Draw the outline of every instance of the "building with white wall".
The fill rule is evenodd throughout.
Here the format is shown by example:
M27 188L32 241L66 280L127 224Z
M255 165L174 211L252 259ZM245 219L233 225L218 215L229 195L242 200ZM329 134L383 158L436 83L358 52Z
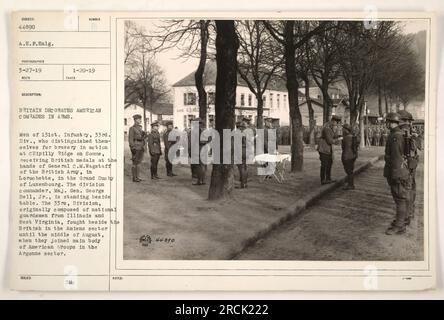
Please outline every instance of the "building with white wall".
M194 71L173 85L174 96L174 125L181 129L188 128L191 120L199 116L198 95L195 85ZM269 83L268 88L263 95L264 101L263 113L264 117L270 117L278 120L280 125L289 125L288 93L284 81L276 79L272 79ZM239 76L236 92L236 104L235 108L236 120L246 117L251 118L255 125L257 118L257 100L254 94L250 90L245 82ZM207 95L207 101L208 105L207 114L207 124L215 115L215 105L216 65L214 61L209 61L206 65L204 75L204 84Z
M146 130L150 132L150 126L152 122L158 121L160 125L160 131L165 127L165 121L173 121L173 104L169 103L155 103L151 111L149 110L145 110L146 120ZM130 128L134 123L133 117L135 114L139 114L143 117L143 107L139 105L135 104L130 104L125 107L124 116L124 131L126 135Z

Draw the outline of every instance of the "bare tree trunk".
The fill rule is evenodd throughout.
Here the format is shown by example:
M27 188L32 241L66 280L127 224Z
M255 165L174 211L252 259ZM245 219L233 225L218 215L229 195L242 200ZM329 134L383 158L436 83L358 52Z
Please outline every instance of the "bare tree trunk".
M256 125L258 129L262 129L263 127L263 98L261 94L259 94L256 96L258 105L257 106L257 121Z
M360 135L360 141L361 141L360 145L362 148L365 147L365 131L364 116L365 116L366 118L368 116L366 114L364 115L364 106L364 98L361 94L360 96L357 103L358 104L355 109L358 109L359 111L359 115Z
M146 104L144 101L143 106L143 125L144 131L147 131L146 120Z
M312 106L312 103L310 95L310 90L309 81L307 77L304 78L305 90L305 95L309 116L309 144L313 146L315 145L315 133L314 135L315 128L316 122L315 124L314 114L314 110Z
M323 82L323 84L321 90L323 97L323 122L324 124L329 121L330 121L331 115L332 104L331 101L328 91L328 85L329 84L325 85L326 82Z
M381 86L379 82L378 83L378 104L379 116L382 117L383 115L382 101L382 97Z
M297 79L295 60L294 28L295 22L291 20L290 21L286 21L284 33L285 43L285 67L287 83L286 84L288 92L290 120L292 130L291 133L292 138L291 151L291 172L302 171L303 165L303 152L304 148L303 141L303 134L302 119L298 103L298 89L299 85Z
M223 129L233 129L235 120L235 102L237 82L237 53L239 45L233 20L216 20L216 27L217 31L216 40L216 54L217 70L216 85L215 118L216 122L215 127L218 132L222 140ZM212 171L211 182L209 190L209 199L214 200L224 198L231 196L234 186L234 179L233 164L214 164ZM223 155L223 144L221 140L221 155Z
M389 112L389 108L387 94L388 93L384 92L385 106L385 111L387 115Z
M200 39L201 43L200 58L199 64L197 69L195 73L195 84L198 92L199 102L199 116L203 122L206 128L207 122L207 96L203 82L203 78L207 56L207 49L208 35L206 21L204 20L200 20Z

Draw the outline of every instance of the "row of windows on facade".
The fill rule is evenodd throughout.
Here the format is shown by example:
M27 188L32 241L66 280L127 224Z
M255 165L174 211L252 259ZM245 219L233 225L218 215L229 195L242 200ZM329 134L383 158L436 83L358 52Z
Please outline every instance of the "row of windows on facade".
M188 114L183 116L183 127L185 128L189 127L190 121L194 120L197 116L192 114ZM255 124L257 121L257 116L249 115L236 115L236 122L242 121L244 118L248 118ZM215 115L209 114L208 117L208 123L206 124L210 125L212 123L214 126Z
M184 96L184 102L183 100L184 105L197 105L197 97L196 93L188 92L190 93L184 93L183 98ZM246 106L251 107L253 106L253 94L248 94L246 102L245 94L240 94L240 107ZM215 92L207 92L207 101L208 105L215 105ZM270 108L274 108L274 94L270 92L269 96L270 100ZM276 100L277 108L280 108L280 101L281 95L276 93ZM264 107L267 107L267 96L263 95L263 101ZM287 96L284 93L283 97L284 105L285 107L287 104ZM238 105L238 101L236 101L236 105ZM299 98L302 100L302 97Z

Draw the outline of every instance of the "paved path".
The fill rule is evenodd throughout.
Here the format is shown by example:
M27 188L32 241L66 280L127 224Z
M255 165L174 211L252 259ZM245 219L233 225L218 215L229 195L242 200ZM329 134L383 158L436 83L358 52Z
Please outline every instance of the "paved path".
M395 206L385 179L382 175L384 161L379 161L372 167L355 178L356 190L350 191L336 190L322 198L298 217L282 225L273 231L237 256L236 259L259 260L359 260L370 261L385 260L389 261L398 260L423 260L423 167L421 163L417 173L417 202L416 219L408 229L406 235L385 235L385 230L393 219Z

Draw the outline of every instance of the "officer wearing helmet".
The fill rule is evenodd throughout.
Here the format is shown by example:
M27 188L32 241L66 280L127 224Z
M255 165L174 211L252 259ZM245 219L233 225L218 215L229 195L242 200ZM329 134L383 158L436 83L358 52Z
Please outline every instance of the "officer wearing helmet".
M410 195L411 183L411 178L410 173L404 160L405 150L405 146L403 132L399 125L401 121L400 114L392 112L386 116L386 124L390 132L385 149L385 159L384 174L391 189L392 196L396 205L396 212L395 219L386 231L386 235L403 234L406 230L406 224L408 216L408 204Z
M400 123L400 127L403 131L405 148L405 160L407 161L407 165L410 172L411 185L410 195L408 205L408 216L406 222L408 226L414 217L415 208L416 192L416 170L419 159L418 152L421 148L420 140L418 136L414 131L412 127L413 118L412 114L405 110L399 111L401 121Z

